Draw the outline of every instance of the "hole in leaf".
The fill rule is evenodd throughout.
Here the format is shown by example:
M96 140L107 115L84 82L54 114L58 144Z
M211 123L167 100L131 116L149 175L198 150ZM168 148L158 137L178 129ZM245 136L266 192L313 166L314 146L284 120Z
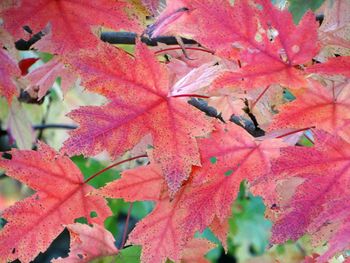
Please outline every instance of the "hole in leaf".
M217 162L217 158L215 157L211 157L210 160L211 164L215 164Z
M223 174L226 176L230 176L233 172L233 170L231 169L227 171Z
M91 211L90 213L90 217L93 218L97 217L97 213L95 211Z
M86 218L85 217L81 217L74 220L75 223L88 224L88 222Z

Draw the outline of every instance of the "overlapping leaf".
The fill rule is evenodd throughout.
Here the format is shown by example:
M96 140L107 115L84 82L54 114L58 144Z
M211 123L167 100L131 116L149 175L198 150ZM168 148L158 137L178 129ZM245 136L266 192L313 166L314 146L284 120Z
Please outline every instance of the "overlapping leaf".
M270 129L297 128L303 128L312 126L316 126L316 128L325 130L329 132L340 132L340 130L345 128L344 123L350 116L349 112L350 106L350 90L348 82L338 88L334 87L325 87L316 82L312 82L312 83L306 92L298 97L296 100L281 107L279 114L275 116Z
M273 242L282 242L288 239L296 239L307 232L313 234L319 231L321 227L328 227L330 224L335 231L330 232L330 250L323 260L327 260L336 252L350 246L350 241L348 238L348 221L350 217L349 211L346 207L348 202L350 173L350 145L339 137L334 136L322 131L315 131L316 140L315 147L310 148L298 147L287 147L281 150L282 154L280 158L275 161L272 168L273 177L286 180L285 183L294 178L300 179L298 183L290 188L295 190L295 192L290 200L282 199L281 203L277 203L278 211L278 217L273 227Z
M45 96L47 92L52 86L57 78L61 76L61 87L64 93L70 88L71 88L76 80L76 76L71 72L70 73L58 59L54 59L49 62L29 73L25 78L31 82L27 89L34 90L38 89L38 101Z
M350 78L350 57L348 56L342 56L338 57L330 58L327 62L319 64L316 64L308 68L308 72L315 73L317 73L329 75L334 75L338 74L346 76L346 77Z
M132 15L128 16L127 12L128 4L124 1L102 0L97 2L93 1L88 2L81 0L74 1L64 0L57 1L45 0L40 0L34 1L28 0L14 1L10 6L6 1L0 5L0 15L4 20L4 27L17 38L22 38L27 39L29 34L24 31L22 27L27 26L35 33L43 30L47 33L52 31L40 41L37 46L43 51L59 54L66 55L70 52L82 48L92 48L97 45L98 39L92 32L93 27L102 26L119 30L123 28L130 30L139 30L137 23L137 18L133 20Z
M257 142L240 127L231 124L224 127L217 126L217 131L213 132L211 138L200 140L202 167L195 167L192 173L192 179L185 184L173 201L164 192L160 195L160 188L163 184L159 169L153 164L124 172L121 179L111 183L95 192L108 197L123 198L128 201L145 200L153 200L158 203L152 213L138 224L131 234L129 242L143 246L142 259L146 262L161 262L167 258L178 261L181 257L181 251L186 247L186 240L192 236L197 230L201 231L210 226L225 241L226 220L231 213L231 206L237 195L241 181L245 179L253 181L269 172L271 159L278 156L281 143L274 139L263 142ZM136 193L133 197L129 194Z
M202 139L200 145L202 167L193 171L193 188L185 198L188 214L186 220L188 222L186 227L197 229L202 231L214 221L215 216L223 223L227 219L231 212L231 206L236 197L239 190L240 183L245 179L252 183L260 178L264 177L270 170L270 163L272 159L278 157L279 153L279 147L284 144L277 139L266 140L261 142L253 140L255 139L241 128L232 124L225 127L217 127L217 131L213 132L211 137L206 139Z
M0 67L0 95L5 97L9 103L10 103L15 95L16 97L19 93L15 83L15 79L19 77L21 74L21 72L17 65L17 63L5 50L1 48L0 51L0 62L1 60Z
M202 44L224 56L242 59L243 66L239 71L226 74L218 80L216 86L220 87L224 85L242 85L248 88L275 83L290 87L299 87L305 85L305 80L302 71L298 70L296 66L310 61L316 54L318 50L317 39L317 24L313 15L310 11L305 15L297 27L293 22L292 15L286 10L282 11L273 6L269 0L249 1L235 1L233 6L227 0L215 1L192 1L180 0L173 3L165 10L151 30L154 36L166 32L189 35ZM168 21L173 15L172 24Z
M94 155L106 149L114 159L115 158L132 148L147 134L151 134L154 148L154 159L160 166L165 177L171 192L175 193L190 173L192 165L200 165L197 143L195 137L206 135L212 128L210 123L201 112L195 109L180 98L175 98L168 95L170 90L166 68L155 60L152 53L143 45L139 43L134 59L125 53L107 45L101 45L93 51L80 54L72 65L83 78L83 84L89 89L105 96L111 101L102 107L82 107L68 114L72 119L79 123L79 128L71 133L71 137L65 142L63 150L71 155L82 153L87 156Z
M40 143L38 151L26 150L13 150L11 160L0 160L0 168L5 170L7 175L12 177L26 184L37 192L33 195L17 203L3 212L2 217L8 222L0 233L0 261L5 262L18 259L25 263L33 260L38 253L46 251L52 241L62 232L65 224L72 224L76 218L82 217L86 217L89 222L101 224L111 213L104 199L100 197L86 195L94 189L90 185L84 184L83 177L80 171L68 157L59 155L47 145ZM91 219L90 212L95 212L98 216Z
M103 227L97 224L93 224L92 226L76 223L77 224L71 224L67 226L70 233L71 244L70 245L70 252L68 257L64 258L60 258L52 261L54 263L87 263L97 258L108 256L118 255L118 250L115 246L115 241L113 235L109 232Z
M123 172L122 178L105 186L101 189L94 191L94 194L115 198L122 198L127 201L150 200L156 202L156 206L152 212L147 217L140 221L130 235L128 242L133 244L142 245L142 253L141 258L142 262L163 262L168 258L175 261L179 261L188 239L194 234L194 231L185 231L183 227L185 215L182 206L185 188L183 187L177 195L174 200L170 200L169 196L164 187L165 182L158 165L151 164L146 167L141 167Z

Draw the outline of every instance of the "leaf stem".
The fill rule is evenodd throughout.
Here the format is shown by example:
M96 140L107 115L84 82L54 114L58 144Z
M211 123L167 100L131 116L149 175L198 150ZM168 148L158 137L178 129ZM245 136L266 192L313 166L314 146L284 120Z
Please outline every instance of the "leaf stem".
M252 104L250 110L252 111L255 106L257 103L267 91L270 87L270 85L266 87L262 92L256 99Z
M304 134L304 137L308 140L313 144L314 144L314 141L306 134Z
M126 219L124 228L122 241L120 249L122 249L124 246L126 242L126 239L129 226L130 217L133 205L133 203L130 203L130 205L128 211L127 217Z
M182 48L180 47L171 47L173 48L168 48L156 51L155 54L156 55L169 51L176 50L182 50ZM193 50L200 51L212 54L214 54L214 52L206 49L193 47L186 47L186 50Z
M170 96L174 98L181 97L188 97L203 98L210 98L209 96L194 94L179 94L181 95L178 95Z
M281 138L294 134L299 132L308 130L316 127L314 126L310 126L312 127L308 127L299 129L289 132L285 134L283 134L279 136L275 137L277 138Z
M114 167L124 163L127 162L140 158L148 157L147 156L145 153L144 155L140 155L123 160L119 162L113 164L105 168L94 174L85 180L84 183L86 183L88 182L99 175Z

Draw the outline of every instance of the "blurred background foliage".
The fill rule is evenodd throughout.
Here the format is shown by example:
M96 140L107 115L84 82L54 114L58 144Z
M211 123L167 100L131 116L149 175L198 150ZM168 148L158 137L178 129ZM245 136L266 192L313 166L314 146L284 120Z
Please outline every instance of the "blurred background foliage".
M294 242L289 241L284 244L272 246L269 241L272 223L265 218L265 206L261 198L250 193L248 183L243 181L236 200L232 207L232 216L229 221L229 232L226 251L212 232L208 229L195 235L208 239L218 245L205 256L210 262L282 262L287 263L302 262L307 256L312 262L312 255L320 253L318 249L311 249L309 238L305 236ZM83 105L100 105L106 101L103 97L84 91L77 83L75 88L63 96L60 87L60 80L58 78L41 104L20 104L10 107L17 107L11 110L5 100L0 97L0 152L8 151L13 147L24 148L35 148L34 141L39 138L58 150L68 135L67 130L61 129L26 129L26 125L32 126L48 124L63 124L74 125L66 115L69 111ZM15 202L31 195L33 191L26 186L8 177L0 171L0 211L4 210ZM120 199L108 199L108 204L113 212L113 216L108 218L105 222L105 226L115 237L117 248L121 246L123 233L130 204ZM320 7L325 0L271 0L282 9L287 6L292 13L296 23L300 20L304 13L310 9L314 11ZM73 162L78 166L86 178L110 165L109 157L105 154L101 154L94 158L85 158L78 156L72 158ZM39 255L34 262L50 262L51 258L68 255L69 249L69 234L66 229L52 244L46 253ZM96 263L122 262L133 263L140 262L141 246L127 246L115 257L104 258L92 261ZM109 182L119 178L121 170L134 167L143 163L134 161L110 170L101 175L88 182L97 189ZM132 207L128 231L132 230L136 223L153 210L153 202L135 202ZM17 122L22 124L15 128L27 140L21 145L8 135L7 130L8 115L13 110L22 112L15 116ZM20 53L22 58L35 57L40 59L29 69L33 70L54 57L49 54L30 51L24 51ZM307 138L302 138L298 143L305 146L312 146ZM134 47L127 45L120 45L128 52L133 53ZM294 100L294 95L286 91L285 96L287 100ZM342 258L334 258L332 262L342 262ZM77 222L86 223L85 218L79 218ZM2 227L6 223L3 219L0 223Z

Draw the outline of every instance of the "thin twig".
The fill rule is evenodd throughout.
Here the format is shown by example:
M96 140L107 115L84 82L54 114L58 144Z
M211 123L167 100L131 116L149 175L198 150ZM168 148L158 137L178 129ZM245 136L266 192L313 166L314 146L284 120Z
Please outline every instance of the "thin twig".
M182 94L178 95L175 95L171 97L174 98L183 97L187 97L202 98L210 98L209 96L194 94Z
M186 50L191 50L205 52L207 53L214 54L214 52L203 48L195 47L186 47ZM170 51L177 50L182 50L182 48L180 47L171 47L173 48L168 48L156 51L155 54L158 55L158 54Z
M105 168L94 174L85 180L84 183L88 183L90 181L94 178L110 169L114 167L124 163L127 162L137 159L142 158L144 158L148 156L145 154L143 155L141 155L126 159L119 162L113 164Z
M284 134L278 136L275 138L282 138L296 133L309 130L310 129L315 128L315 126L311 126L311 127L302 128L300 129L294 130L290 132L288 132Z
M130 217L133 205L133 203L130 203L130 205L128 211L126 220L124 228L122 241L121 245L119 249L122 249L124 246L125 245L128 232Z

